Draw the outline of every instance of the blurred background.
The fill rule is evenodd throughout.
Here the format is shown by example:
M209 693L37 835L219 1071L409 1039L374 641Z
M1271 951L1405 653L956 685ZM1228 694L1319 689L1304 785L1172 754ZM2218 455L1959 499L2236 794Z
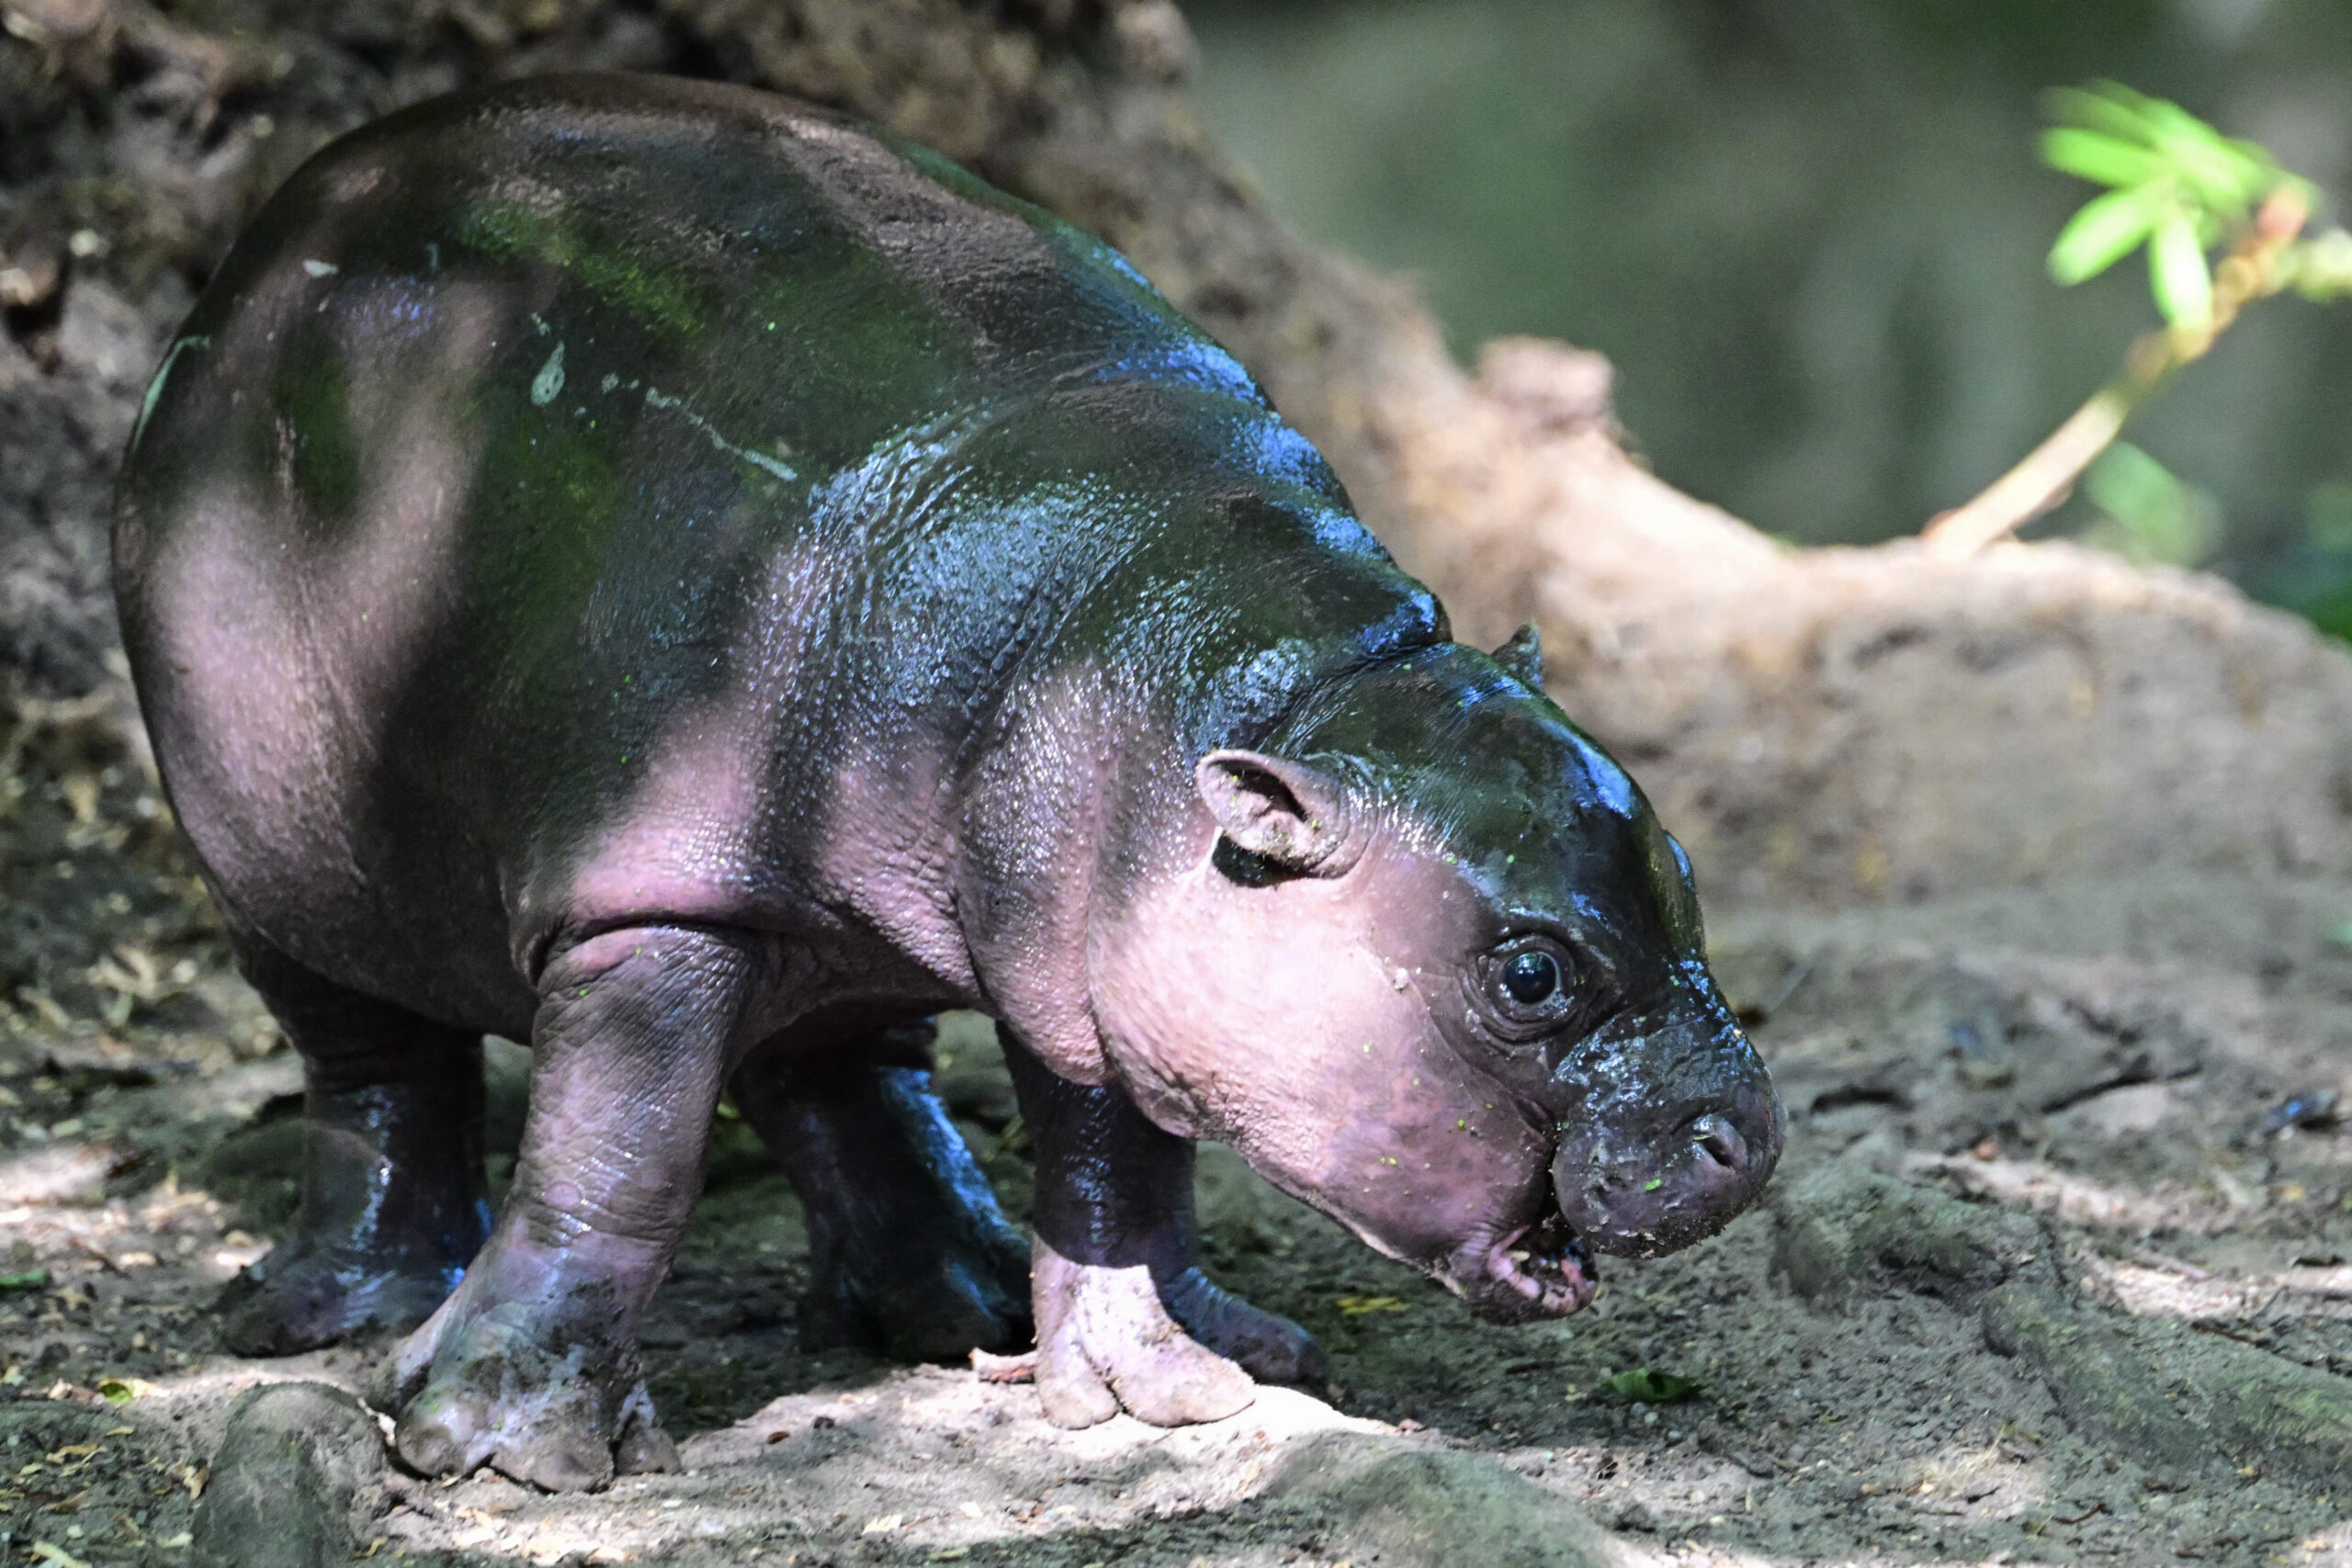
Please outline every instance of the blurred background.
M1464 359L1498 333L1534 333L1604 351L1615 364L1617 407L1634 442L1664 478L1778 536L1807 544L1863 543L1913 531L2001 474L2115 371L2132 339L2158 321L2139 257L2084 287L2059 288L2043 266L2052 239L2094 189L2041 165L2034 151L2047 88L2109 77L2175 101L2233 135L2255 138L2323 189L2322 222L2343 223L2352 184L2352 3L2326 0L1190 0L1206 120L1281 213L1304 234L1416 279ZM2352 310L2287 298L2260 304L2143 412L2067 503L2027 536L2076 535L2144 559L2209 567L2342 636L2352 636Z

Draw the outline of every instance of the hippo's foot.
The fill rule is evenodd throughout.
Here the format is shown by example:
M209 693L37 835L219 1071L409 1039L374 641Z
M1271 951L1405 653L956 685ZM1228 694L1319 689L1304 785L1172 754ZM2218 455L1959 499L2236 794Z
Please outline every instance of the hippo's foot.
M487 1464L516 1480L551 1491L595 1490L620 1474L678 1469L677 1450L659 1426L630 1338L615 1332L611 1283L535 1259L486 1257L437 1313L394 1352L370 1388L371 1404L398 1412L394 1446L404 1463L424 1475L461 1475Z
M215 1301L223 1348L242 1356L287 1356L356 1337L407 1334L427 1320L458 1283L467 1260L401 1254L318 1240L305 1233L288 1239L230 1281Z
M450 1293L489 1233L482 1167L482 1061L480 1035L439 1024L322 978L248 933L233 933L239 964L303 1056L306 1085L300 1216L290 1237L230 1283L216 1301L223 1346L241 1355L286 1355L369 1334L405 1334L425 1321Z
M1000 1353L1027 1344L1031 1337L1028 1244L998 1216L992 1224L959 1226L951 1235L922 1237L913 1246L862 1236L865 1245L830 1247L812 1258L812 1287L801 1313L799 1337L804 1350L852 1345L872 1348L899 1361L961 1361L974 1349Z
M806 1349L854 1343L906 1361L961 1361L975 1348L993 1353L1027 1344L1031 1337L1029 1245L1006 1221L985 1176L931 1087L927 1070L869 1061L929 1044L927 1023L912 1034L885 1031L853 1047L773 1045L737 1071L735 1102L779 1158L802 1200L811 1240L812 1288L802 1312L800 1337Z
M1170 1427L1219 1420L1247 1407L1255 1400L1255 1383L1242 1367L1188 1334L1167 1309L1148 1268L1083 1265L1069 1260L1041 1240L1035 1244L1034 1269L1038 1337L1035 1378L1047 1418L1064 1428L1086 1427L1108 1419L1122 1409L1150 1425Z
M1259 1308L1208 1280L1196 1267L1158 1283L1160 1299L1177 1324L1194 1339L1235 1363L1261 1382L1320 1387L1329 1381L1329 1362L1322 1349L1304 1328L1291 1320Z

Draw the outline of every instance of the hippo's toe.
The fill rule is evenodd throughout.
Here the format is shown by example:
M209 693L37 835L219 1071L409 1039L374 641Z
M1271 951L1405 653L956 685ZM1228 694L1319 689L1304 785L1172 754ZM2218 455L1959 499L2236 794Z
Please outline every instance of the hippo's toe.
M486 1464L516 1480L551 1491L594 1490L621 1473L676 1468L676 1450L661 1428L639 1371L633 1337L615 1333L605 1289L544 1268L534 1290L515 1289L522 1273L494 1256L479 1265L433 1317L392 1351L368 1390L371 1404L396 1413L394 1447L405 1464L424 1475L460 1475ZM506 1273L500 1289L483 1281Z
M1114 1268L1074 1263L1040 1240L1034 1254L1038 1351L1035 1378L1047 1418L1061 1427L1091 1427L1123 1409L1149 1425L1171 1427L1219 1420L1249 1406L1255 1400L1255 1383L1244 1369L1191 1336L1170 1315L1147 1267Z
M402 1346L380 1373L372 1402L399 1409L394 1445L405 1464L426 1475L462 1474L486 1464L516 1480L550 1491L583 1491L605 1486L616 1474L677 1468L676 1448L660 1427L643 1382L634 1375L633 1357L605 1355L566 1336L550 1341L527 1314L509 1303L460 1323L447 1312Z
M486 1462L512 1478L553 1493L599 1489L618 1474L673 1472L681 1467L676 1445L658 1425L641 1382L625 1399L616 1437L593 1389L557 1385L526 1400L500 1399L477 1377L435 1382L407 1408L396 1430L397 1448L405 1463L425 1474L460 1474Z

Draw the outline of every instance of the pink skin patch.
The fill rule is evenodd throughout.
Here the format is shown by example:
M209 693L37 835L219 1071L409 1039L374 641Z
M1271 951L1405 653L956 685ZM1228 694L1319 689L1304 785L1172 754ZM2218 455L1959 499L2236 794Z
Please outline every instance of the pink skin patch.
M1331 1214L1377 1250L1430 1269L1498 1322L1566 1315L1590 1302L1595 1273L1559 1218L1549 1176L1556 1138L1497 1085L1478 1077L1432 1024L1436 996L1455 1006L1443 966L1419 961L1470 946L1474 915L1459 875L1390 843L1374 843L1342 878L1296 877L1272 889L1236 890L1208 859L1209 823L1195 826L1204 861L1164 884L1094 942L1091 991L1126 1089L1164 1129L1227 1140L1268 1180Z

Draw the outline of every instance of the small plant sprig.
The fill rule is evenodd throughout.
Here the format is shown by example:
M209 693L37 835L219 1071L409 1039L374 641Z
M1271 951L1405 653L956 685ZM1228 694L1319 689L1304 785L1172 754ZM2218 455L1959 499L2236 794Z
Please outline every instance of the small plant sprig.
M2051 273L2062 286L2086 282L2144 245L2148 253L2151 290L2165 325L2133 343L2120 371L2022 461L1965 504L1931 521L1922 537L1938 555L1963 558L2008 535L2063 502L2084 469L2113 443L2133 412L2187 365L2202 356L2250 303L2290 290L2320 302L2352 296L2352 234L2339 227L2307 235L2317 197L2311 183L2284 170L2267 148L2224 135L2178 107L2110 82L2052 95L2054 126L2041 137L2042 160L2063 172L2110 188L2086 204L2064 227L2048 256Z

